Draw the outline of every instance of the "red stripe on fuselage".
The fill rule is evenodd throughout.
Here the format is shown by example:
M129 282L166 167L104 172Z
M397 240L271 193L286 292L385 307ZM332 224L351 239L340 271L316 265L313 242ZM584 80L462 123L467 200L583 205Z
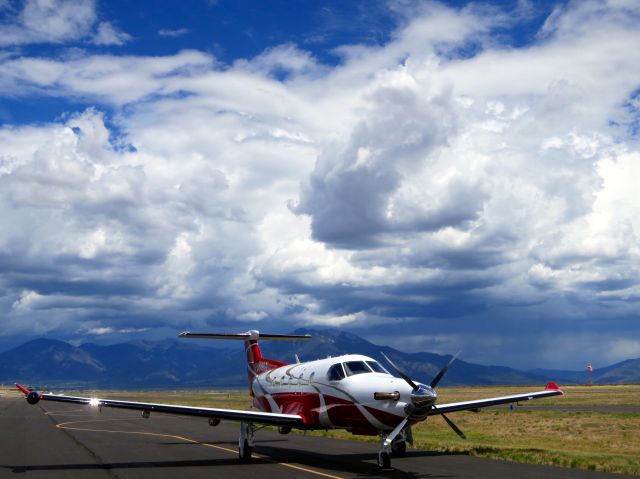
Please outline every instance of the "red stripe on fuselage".
M405 418L382 410L364 405L365 409L379 421L389 427L393 428L401 422Z
M305 425L310 428L317 428L321 427L319 418L320 406L320 400L319 395L310 393L277 393L272 395L273 399L279 407L281 412L285 414L296 414L301 416Z
M353 402L348 400L332 396L324 396L326 407L327 405L327 413L332 424L339 427L371 427L370 423Z
M282 413L300 415L303 419L305 426L311 429L322 429L327 426L320 423L321 404L320 395L315 393L283 393L274 393L272 397ZM375 428L352 401L323 394L327 415L332 425L339 428L346 428L356 430L365 430L369 431ZM403 418L369 406L364 406L369 413L379 421L390 429L396 426ZM270 404L264 396L254 398L254 406L264 411L271 412Z
M253 400L253 405L258 409L265 412L274 412L265 396L255 396Z

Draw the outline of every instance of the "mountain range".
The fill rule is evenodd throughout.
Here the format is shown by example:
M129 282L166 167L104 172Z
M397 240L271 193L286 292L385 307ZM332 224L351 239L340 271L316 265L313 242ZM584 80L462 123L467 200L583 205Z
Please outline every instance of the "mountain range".
M134 341L106 346L90 343L74 346L63 341L48 339L36 339L10 350L0 353L0 383L22 382L43 387L116 388L219 387L243 387L246 383L244 350L240 344L225 343L223 347L212 347L212 343L194 340ZM294 362L296 354L302 361L351 353L363 354L377 359L386 366L380 352L384 353L416 380L428 383L451 357L426 352L408 353L385 346L378 346L354 334L337 330L319 330L299 329L294 334L311 334L313 339L306 341L263 341L261 345L264 356ZM586 384L590 373L578 371L539 369L524 371L502 366L488 366L457 360L440 384L444 386L467 385L517 385L542 384L551 380L564 384ZM594 371L591 378L594 384L640 383L640 359L631 359Z

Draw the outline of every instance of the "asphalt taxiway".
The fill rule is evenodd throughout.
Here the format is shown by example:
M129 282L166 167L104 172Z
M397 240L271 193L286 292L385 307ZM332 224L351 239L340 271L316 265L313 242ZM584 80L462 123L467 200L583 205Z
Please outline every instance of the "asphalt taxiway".
M239 464L237 452L238 425L230 421L211 428L204 419L155 414L145 420L138 412L103 408L100 413L97 408L70 404L41 402L33 407L20 398L0 398L0 477L43 478L118 478L150 479L178 477L182 479L203 478L327 478L493 478L563 478L620 479L621 475L513 463L453 454L437 454L424 451L409 450L406 457L393 459L393 471L380 471L376 464L377 444L291 434L284 436L268 429L257 432L254 459L250 464Z

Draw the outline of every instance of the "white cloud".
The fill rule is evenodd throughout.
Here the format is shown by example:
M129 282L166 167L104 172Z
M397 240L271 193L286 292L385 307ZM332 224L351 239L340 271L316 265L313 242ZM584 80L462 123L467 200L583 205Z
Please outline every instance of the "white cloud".
M26 0L21 11L0 25L0 46L19 45L31 43L59 43L82 38L89 33L96 19L95 2L91 0Z
M319 66L313 57L310 53L302 50L291 44L269 48L259 55L249 61L243 60L236 62L235 68L243 68L253 72L259 72L270 75L287 74L292 74L297 75L318 73Z
M95 335L101 335L110 334L114 332L114 329L110 327L100 327L98 328L93 328L89 330L88 330L86 334Z
M38 58L12 58L0 65L0 91L6 94L20 96L28 94L48 94L56 96L88 97L119 105L140 100L151 94L164 95L177 94L190 80L190 75L200 73L205 69L209 69L213 63L213 59L204 53L193 51L183 51L173 56L141 58L128 56L99 55L74 57L70 59L54 60Z
M97 28L97 30L91 42L98 45L123 45L132 39L131 35L119 30L109 22L100 22Z
M190 29L186 28L180 28L178 29L161 29L158 31L158 35L162 37L180 37L190 33Z
M459 11L429 3L382 47L342 47L343 62L334 68L319 64L311 54L291 44L269 48L256 57L222 68L210 55L192 50L161 58L86 54L54 59L7 56L0 60L0 91L12 95L57 95L113 105L118 138L95 108L54 124L0 128L0 213L10 227L0 230L4 296L0 306L9 312L4 331L19 332L29 328L108 331L164 326L175 329L235 320L282 326L298 323L358 326L393 322L424 336L437 326L447 345L484 341L481 353L490 358L496 344L517 350L522 347L521 331L505 318L517 316L522 325L563 329L576 322L593 333L606 327L608 344L618 344L640 296L639 209L635 181L640 160L636 139L609 120L633 121L634 94L640 74L640 52L628 48L637 38L637 10L633 3L575 2L552 14L535 45L506 49L492 39L492 27L508 25L508 17L472 8ZM479 51L470 58L455 53L472 43Z

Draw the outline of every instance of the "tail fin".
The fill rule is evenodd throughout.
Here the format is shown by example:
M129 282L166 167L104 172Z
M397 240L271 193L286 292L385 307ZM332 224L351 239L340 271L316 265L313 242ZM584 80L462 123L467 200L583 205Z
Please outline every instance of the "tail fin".
M289 335L267 334L260 333L254 329L244 333L231 334L217 333L198 333L184 332L178 335L182 338L216 339L231 340L240 340L244 341L247 363L247 371L249 384L249 392L253 396L252 387L253 381L258 374L286 365L287 363L280 361L263 357L258 341L258 339L273 340L306 340L311 339L311 335Z

